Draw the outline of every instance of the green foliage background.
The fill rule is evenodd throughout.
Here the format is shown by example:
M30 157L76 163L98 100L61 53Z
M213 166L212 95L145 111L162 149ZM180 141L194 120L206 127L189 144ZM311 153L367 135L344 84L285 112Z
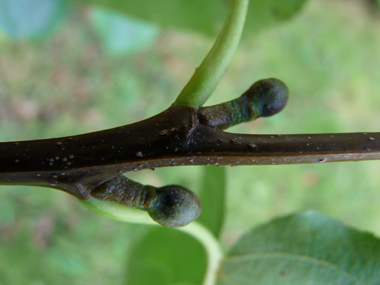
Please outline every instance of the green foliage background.
M131 123L162 111L172 103L212 44L213 39L193 32L162 30L155 44L139 52L123 57L114 57L103 50L96 32L90 27L91 13L87 6L76 4L68 21L58 32L45 41L15 43L0 35L0 141L44 138L77 134ZM288 84L291 93L288 105L278 116L236 127L230 131L253 133L379 132L380 120L380 20L378 12L367 6L367 2L350 0L322 1L312 0L289 22L246 38L225 77L210 100L209 105L237 97L259 78L278 77ZM89 212L72 197L51 189L1 186L0 196L0 284L120 284L125 280L128 258L138 240L142 238L149 227L112 221ZM227 168L226 222L222 228L221 241L225 248L231 246L243 232L275 217L307 209L313 209L340 220L348 225L380 235L380 162L370 162L283 166L262 166ZM199 193L202 187L202 167L178 167L137 173L128 176L142 182L159 186L174 183L182 185Z

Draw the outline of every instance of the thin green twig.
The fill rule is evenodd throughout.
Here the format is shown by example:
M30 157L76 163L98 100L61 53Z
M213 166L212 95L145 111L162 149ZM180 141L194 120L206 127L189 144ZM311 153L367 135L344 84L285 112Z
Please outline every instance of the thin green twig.
M92 211L98 214L108 218L120 221L136 223L158 225L155 221L154 222L147 212L142 210L120 204L112 201L108 201L97 199L92 197L88 200L78 200L86 207Z
M203 285L211 285L215 284L216 278L216 273L219 267L219 265L223 257L222 251L218 242L209 230L199 223L194 222L184 227L178 227L177 229L191 235L201 243L205 250L207 255L207 270L203 281ZM79 200L82 204L91 210L105 217L121 221L144 224L159 225L150 218L147 212L130 207L121 205L115 202L101 200L94 198L87 200Z
M202 106L212 93L221 79L233 57L238 46L244 26L249 0L233 0L231 10L228 18L218 38L210 51L206 57L178 96L174 104L178 105L187 106L198 108Z
M197 222L193 222L185 227L175 228L187 233L197 239L201 243L205 250L207 255L207 269L206 274L203 281L203 285L215 285L217 275L216 274L221 262L223 258L223 254L219 243L210 231L199 223Z

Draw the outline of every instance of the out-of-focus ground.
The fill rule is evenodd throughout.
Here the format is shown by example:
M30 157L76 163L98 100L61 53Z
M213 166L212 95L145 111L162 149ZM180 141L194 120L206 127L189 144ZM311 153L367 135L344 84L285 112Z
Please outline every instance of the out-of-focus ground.
M138 53L122 57L113 57L104 53L94 32L89 26L87 9L83 7L75 12L61 29L46 41L13 43L0 36L0 141L22 140L72 135L114 127L140 120L166 109L176 97L214 41L197 34L163 30L155 45ZM293 20L243 42L226 75L207 104L214 104L237 97L259 78L278 77L288 84L291 96L288 105L279 115L232 128L234 132L261 133L380 132L380 12L369 8L364 1L344 0L330 1L312 0ZM145 230L146 226L127 224L106 219L89 211L67 194L44 188L0 186L0 284L119 284L124 274L130 248ZM308 209L313 209L336 218L353 227L380 235L380 161L367 162L282 166L256 166L228 168L227 212L222 238L223 246L228 248L245 230L278 216ZM129 176L142 182L159 186L175 183L199 192L203 167L177 167L137 173Z

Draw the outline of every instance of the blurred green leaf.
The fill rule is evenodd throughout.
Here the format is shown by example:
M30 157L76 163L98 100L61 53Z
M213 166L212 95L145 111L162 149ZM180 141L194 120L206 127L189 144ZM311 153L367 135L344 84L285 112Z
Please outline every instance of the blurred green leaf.
M250 0L248 15L246 19L245 36L250 36L257 33L266 28L272 27L293 17L303 6L308 0L289 0L285 1L279 0L268 0L264 1L256 0Z
M83 0L86 2L93 4L97 4L110 9L145 20L154 22L164 27L183 29L188 29L202 32L208 34L215 34L216 30L220 26L215 26L216 23L222 25L228 10L228 6L224 5L222 1L208 0L210 1L196 0L191 1L185 0L178 0L174 1L170 0L134 0L130 1L108 0Z
M97 4L110 9L149 21L154 22L166 28L173 28L198 31L210 35L215 35L221 28L226 17L229 8L228 1L214 0L194 0L190 1L186 0L156 0L152 1L148 0L121 1L117 0L81 0L92 4ZM245 32L247 37L260 31L290 18L301 9L306 0L290 0L286 1L280 0L269 0L265 1L251 0L249 10Z
M340 284L380 284L380 241L371 234L361 232L345 227L342 223L313 211L309 211L304 213L296 214L276 219L245 234L232 249L228 257L222 264L219 277L219 284L263 284L329 284L333 285Z
M0 226L5 223L9 223L14 222L15 218L15 211L14 206L12 202L8 200L4 201L3 201L0 208Z
M132 19L124 15L106 10L101 8L94 8L92 11L92 22L102 41L103 48L110 53L115 55L126 54L139 50L152 44L157 37L158 33L158 29L154 24L141 21L141 20Z
M135 246L130 256L126 273L125 284L141 285L152 284L158 285L179 284L201 284L205 273L206 265L206 258L205 253L201 245L192 237L180 231L166 228L158 228L153 230Z
M67 0L0 0L0 28L10 39L18 40L40 38L48 36L53 31L57 28L58 24L62 22L69 3Z
M226 173L224 167L203 167L202 191L200 195L199 194L202 205L202 212L198 220L200 222L206 227L218 238L223 224L224 217L225 201L226 179Z

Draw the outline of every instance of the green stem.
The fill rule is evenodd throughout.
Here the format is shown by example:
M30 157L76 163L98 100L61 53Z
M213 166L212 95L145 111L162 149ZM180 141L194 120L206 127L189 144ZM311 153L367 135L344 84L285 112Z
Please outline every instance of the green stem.
M153 224L157 225L157 223L149 216L148 212L138 209L120 204L113 201L107 201L92 197L88 200L77 200L92 211L102 216L116 220L135 223L148 224Z
M201 243L205 250L207 255L207 269L203 284L204 285L214 285L216 280L216 273L223 256L219 243L210 231L199 223L193 222L185 227L180 227L176 228L194 237ZM121 221L145 224L159 225L151 219L147 212L110 201L102 200L91 197L89 200L79 200L82 204L94 212L106 217L109 218Z
M219 243L210 231L199 223L197 222L193 222L185 227L179 228L175 228L182 231L192 236L198 240L203 246L206 252L207 256L207 269L205 277L203 281L203 285L214 285L216 281L216 274L220 264L223 258L223 254Z
M215 89L221 78L225 72L238 46L241 36L247 11L249 0L233 0L231 10L228 18L220 34L212 48L208 54L179 95L174 103L176 105L189 106L197 108L201 107L210 96Z

